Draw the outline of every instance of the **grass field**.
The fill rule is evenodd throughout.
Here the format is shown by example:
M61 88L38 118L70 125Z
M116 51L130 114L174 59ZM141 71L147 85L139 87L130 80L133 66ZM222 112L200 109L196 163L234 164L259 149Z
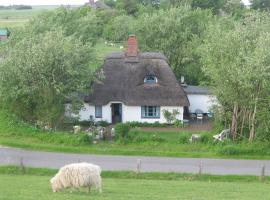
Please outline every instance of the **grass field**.
M191 133L179 132L144 132L136 129L134 133L136 136L134 140L126 143L102 141L96 144L92 144L85 135L78 134L76 135L66 132L45 132L35 128L25 123L17 122L2 111L0 111L0 145L36 150L48 151L97 154L118 155L134 155L157 156L180 157L230 158L245 159L270 159L270 145L266 143L250 143L246 142L236 143L229 142L223 143L215 143L207 141L189 144L187 141ZM211 133L206 133L204 139L211 138Z
M33 200L37 199L42 200L53 199L62 200L81 200L85 199L116 200L124 200L128 199L132 200L145 199L161 200L168 199L174 200L178 199L187 200L217 200L215 199L223 200L227 199L240 200L252 200L257 199L264 200L269 199L270 194L269 185L269 179L262 183L255 177L244 177L241 179L234 181L234 177L222 176L207 176L203 179L184 179L185 176L181 175L179 179L177 179L178 174L161 174L163 173L150 174L150 178L151 179L143 178L149 176L146 173L141 175L142 178L131 177L124 177L127 173L121 172L111 173L105 172L102 174L103 180L103 193L100 194L93 190L89 193L83 188L78 191L68 189L58 193L52 193L50 186L49 181L55 172L55 170L38 169L32 170L32 173L21 174L4 171L8 168L0 167L0 200L14 200L18 199L23 200ZM159 177L167 177L168 179L162 179ZM253 181L247 182L248 179ZM16 169L12 168L17 172Z
M16 10L14 9L0 10L0 27L4 27L11 28L21 26L23 26L30 18L35 16L39 14L44 11L54 9L60 6L33 6L33 9L27 10Z

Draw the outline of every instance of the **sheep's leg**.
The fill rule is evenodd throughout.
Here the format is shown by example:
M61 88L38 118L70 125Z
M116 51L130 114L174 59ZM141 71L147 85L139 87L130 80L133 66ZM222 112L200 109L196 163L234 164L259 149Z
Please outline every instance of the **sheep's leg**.
M88 193L90 193L91 187L89 185L88 189Z

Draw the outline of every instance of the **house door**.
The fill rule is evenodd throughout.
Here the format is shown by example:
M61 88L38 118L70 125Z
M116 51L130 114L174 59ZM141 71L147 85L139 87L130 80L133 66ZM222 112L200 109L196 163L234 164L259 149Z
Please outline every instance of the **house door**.
M113 124L117 123L122 122L122 104L120 103L112 103L111 105L112 121Z

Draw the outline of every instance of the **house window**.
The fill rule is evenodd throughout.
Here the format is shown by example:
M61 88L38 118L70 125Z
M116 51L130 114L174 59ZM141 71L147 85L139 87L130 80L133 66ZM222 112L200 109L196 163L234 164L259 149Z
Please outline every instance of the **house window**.
M102 106L95 106L95 118L102 118Z
M160 106L142 106L141 109L141 114L142 118L160 118Z
M144 79L144 83L151 84L157 83L157 77L153 75L147 75Z

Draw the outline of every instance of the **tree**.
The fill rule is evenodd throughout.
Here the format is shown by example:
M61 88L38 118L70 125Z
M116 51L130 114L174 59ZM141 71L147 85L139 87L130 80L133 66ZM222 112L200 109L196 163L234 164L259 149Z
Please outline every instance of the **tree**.
M129 15L136 16L137 13L139 8L138 9L139 3L139 1L135 0L120 0L116 1L116 8L120 10L124 10L128 16Z
M268 11L270 8L270 0L251 0L251 7L254 9L264 10Z
M219 9L223 8L223 7L225 4L225 0L202 0L204 1L200 0L193 0L192 3L192 7L196 8L209 9L213 10L214 13L218 13Z
M117 42L121 42L126 40L130 34L134 33L133 26L135 19L134 21L133 17L126 15L121 15L123 16L118 16L113 19L104 29L104 37L109 40Z
M266 120L260 117L261 121L258 124L258 116L264 116L269 107L269 103L270 67L269 63L270 59L269 48L270 44L269 35L270 25L269 21L270 17L268 14L254 12L239 22L231 22L235 25L225 30L221 23L210 26L201 49L202 59L204 66L203 70L209 77L212 83L219 101L226 113L231 113L231 132L234 139L245 137L245 133L251 142L256 138L256 136L262 134L270 140L270 132L265 132L268 126ZM264 132L257 132L262 129L262 125L264 128Z
M197 51L197 47L201 44L204 31L213 18L209 11L200 9L194 10L187 6L182 6L178 8L173 8L166 10L160 10L154 13L146 13L138 17L135 23L135 32L138 37L141 51L161 51L166 55L173 70L179 80L181 76L185 76L188 83L191 84L199 84L205 78L201 70L200 57Z
M102 33L103 28L97 15L97 14L88 7L82 7L77 9L73 9L64 7L61 7L53 11L48 11L41 14L31 20L26 26L29 32L34 32L32 33L39 34L44 33L48 31L53 31L57 29L61 29L64 36L72 36L76 37L84 43L89 43L95 44L97 39Z
M27 29L20 32L15 32L14 35L20 34L24 38L11 37L5 52L5 57L0 64L0 102L8 109L22 119L29 122L41 121L51 125L56 125L63 114L65 101L69 98L79 101L79 94L86 90L89 85L90 81L94 80L94 70L90 68L94 60L91 45L87 45L75 37L64 37L65 33L60 29L39 34L32 33Z

